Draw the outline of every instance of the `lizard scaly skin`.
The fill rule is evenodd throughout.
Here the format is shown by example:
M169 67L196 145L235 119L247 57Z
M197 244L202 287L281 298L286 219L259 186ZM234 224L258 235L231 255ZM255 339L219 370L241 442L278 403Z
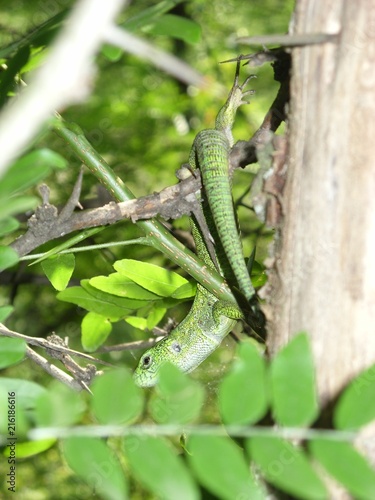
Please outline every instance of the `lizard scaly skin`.
M148 387L155 385L161 365L167 361L178 367L181 371L188 372L192 371L201 363L219 346L222 341L233 328L237 321L243 317L242 313L233 303L220 300L199 284L197 284L197 292L192 306L188 314L178 326L166 337L145 352L142 356L134 373L134 380L139 386ZM191 227L197 250L198 255L211 269L215 267L209 255L200 232L193 220L191 218Z
M217 115L215 129L207 129L198 133L194 141L190 155L189 162L192 168L200 168L202 181L217 231L239 287L249 302L255 294L243 255L242 247L237 228L236 218L234 212L229 171L229 152L234 143L232 132L232 128L237 108L244 103L243 96L253 91L244 91L244 87L252 76L248 77L242 85L238 84L240 63L238 61L234 83L226 102Z
M193 169L198 166L201 171L204 187L208 198L211 214L206 214L207 223L212 234L217 232L221 242L217 244L217 257L222 275L228 275L228 260L240 288L249 301L255 294L244 260L234 212L229 175L229 152L233 142L231 131L236 111L239 105L243 103L244 87L249 79L241 86L238 85L239 64L237 67L235 81L226 103L217 116L215 129L202 131L197 136L193 144L189 160L190 165ZM186 373L192 371L214 351L233 328L237 321L243 318L242 311L232 303L219 300L199 283L193 304L187 316L169 335L143 354L134 373L134 380L139 386L148 387L156 384L160 367L167 361L173 364ZM209 268L216 268L207 250L202 234L191 217L191 227L198 255Z

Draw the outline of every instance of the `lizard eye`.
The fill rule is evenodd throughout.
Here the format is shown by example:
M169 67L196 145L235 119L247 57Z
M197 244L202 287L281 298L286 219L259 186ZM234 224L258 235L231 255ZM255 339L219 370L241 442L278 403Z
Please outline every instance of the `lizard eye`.
M152 362L152 357L148 355L146 355L142 360L142 364L143 368L147 369L151 366Z
M171 345L173 351L177 353L181 352L181 347L179 343L175 342Z

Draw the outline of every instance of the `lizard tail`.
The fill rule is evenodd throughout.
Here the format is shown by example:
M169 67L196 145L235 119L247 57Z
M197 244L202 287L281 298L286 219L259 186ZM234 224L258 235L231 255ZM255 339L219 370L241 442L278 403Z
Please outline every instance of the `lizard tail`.
M229 147L228 142L222 132L213 129L203 131L198 134L195 140L195 149L202 176L202 181L206 191L212 216L225 253L230 264L239 287L244 294L247 300L251 300L255 293L245 262L241 242L237 230L237 224L233 206L233 202L229 177L228 161Z

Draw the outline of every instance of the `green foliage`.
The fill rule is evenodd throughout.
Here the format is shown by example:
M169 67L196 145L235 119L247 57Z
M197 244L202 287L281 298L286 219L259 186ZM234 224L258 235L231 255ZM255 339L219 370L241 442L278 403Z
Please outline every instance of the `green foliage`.
M276 356L272 364L271 373L271 384L272 396L274 404L273 413L275 420L282 425L289 426L302 426L311 424L316 418L318 411L318 406L316 394L312 355L310 349L307 335L302 334L297 336L283 349Z
M196 500L200 498L199 491L196 484L192 478L191 473L182 460L177 454L175 448L165 439L146 435L141 437L135 436L126 436L123 440L123 449L130 468L134 475L143 486L160 498L174 500L177 498L187 500Z
M337 429L348 430L357 430L367 424L375 420L375 407L373 403L375 400L375 383L374 374L375 366L374 364L354 379L344 391L335 409L334 416L334 424Z
M73 273L75 266L75 259L74 255L70 254L66 254L64 255L58 255L51 258L47 259L42 262L42 267L44 272L53 286L56 290L60 291L64 290L67 286Z
M188 448L190 453L188 457L189 461L194 472L199 481L203 485L212 493L221 499L228 500L235 498L243 498L262 499L266 497L256 482L241 449L228 437L216 436L198 436L192 435L188 442Z
M239 346L238 353L238 357L234 362L231 372L225 377L220 386L219 399L220 407L220 411L223 421L227 424L251 424L260 420L265 414L268 408L268 399L266 381L266 369L265 362L258 349L254 344L244 343Z
M92 390L93 391L92 408L93 412L98 421L105 424L120 424L132 422L137 419L141 415L143 408L143 392L134 383L131 374L126 370L117 370L107 373L95 380Z
M359 499L367 499L374 498L375 492L375 471L364 457L356 451L350 443L324 439L318 439L310 441L309 448L315 458L322 464L329 474L346 487L349 492Z
M26 349L26 343L21 339L2 337L0 337L0 369L2 369L13 364L17 363L23 359L25 355Z
M68 464L76 474L96 490L104 500L126 500L128 497L126 479L122 471L120 463L115 455L104 442L99 439L90 437L70 437L63 441L63 450L64 456Z
M76 393L72 393L70 389L55 380L49 386L47 392L41 393L37 399L34 416L36 424L41 427L59 427L70 426L80 421L86 406L80 396Z
M275 486L301 499L312 500L319 498L327 498L327 493L326 488L301 448L293 445L289 442L283 439L276 437L266 436L268 437L253 437L247 441L247 447L250 456L259 467L266 480Z
M120 275L128 278L147 290L148 290L162 297L170 297L178 288L187 283L186 280L176 273L167 270L158 266L151 264L130 259L124 259L115 263L114 268L118 271Z
M135 484L162 498L175 498L178 490L183 498L201 498L199 484L220 499L243 498L266 499L265 481L288 494L301 499L329 498L318 469L312 463L312 459L318 462L356 498L373 498L375 490L375 471L349 441L354 435L332 430L328 432L321 430L311 434L304 428L305 420L301 420L300 430L308 442L308 447L293 443L280 435L297 431L286 427L249 427L248 422L257 423L268 408L273 414L284 388L273 383L274 363L280 377L285 377L290 369L287 364L280 365L278 358L267 364L253 345L244 343L238 347L238 356L223 380L219 394L219 405L227 420L226 428L212 423L212 417L202 415L207 392L199 382L180 372L172 365L164 365L159 382L148 401L148 417L145 413L145 390L136 387L128 370L109 370L94 381L88 406L86 394L77 394L55 381L46 389L30 382L0 378L0 402L6 404L7 393L11 390L16 393L17 413L24 414L29 429L48 426L79 432L74 426L82 421L103 424L104 435L117 434L119 424L124 434L122 451L110 440L106 442L95 437L97 426L85 428L93 437L71 437L63 439L62 453L71 469L94 489L102 482L99 492L102 498L128 498L130 488ZM28 457L45 451L55 444L56 439L47 434L36 435L35 443L24 439L20 441L20 456ZM299 345L303 356L306 352L306 334L301 334L283 349L289 355ZM289 421L295 411L300 415L306 403L303 399L295 402L285 415ZM244 373L252 385L259 385L252 377L260 377L259 394L244 389ZM353 413L360 413L367 394L363 392ZM151 434L160 433L177 437L184 432L181 441ZM314 374L310 365L310 375L303 378L308 389ZM335 409L340 408L347 397L345 390ZM245 439L244 444L233 441L232 434ZM238 404L238 397L253 399L242 405ZM199 419L200 425L192 426L188 424ZM360 374L353 384L360 381L364 374ZM159 425L148 425L150 418ZM5 430L6 422L0 423L0 427ZM105 463L111 464L109 471L106 467ZM126 465L125 472L122 466L123 460Z
M203 406L205 392L203 388L199 383L192 380L186 375L182 373L174 366L170 364L165 364L160 371L160 378L157 389L152 395L149 404L149 412L155 422L162 424L172 423L175 424L184 424L195 420L198 418Z
M112 326L110 322L107 318L102 315L98 314L94 312L89 312L84 318L81 325L82 341L82 345L85 350L89 352L93 352L97 350L106 340L108 336L112 330Z

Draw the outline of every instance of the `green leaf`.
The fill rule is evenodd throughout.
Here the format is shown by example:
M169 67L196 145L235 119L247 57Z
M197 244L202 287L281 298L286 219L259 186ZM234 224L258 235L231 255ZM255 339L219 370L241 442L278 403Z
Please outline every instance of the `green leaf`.
M176 291L170 296L176 299L184 299L193 297L196 293L196 283L194 282L187 282L187 283L176 289Z
M128 464L134 475L142 485L159 498L166 500L198 500L200 497L197 486L185 464L166 439L144 435L142 436L125 436L123 441L124 451Z
M2 179L0 185L0 196L10 196L22 192L28 188L37 184L48 175L52 168L65 168L68 162L59 154L46 148L33 151L25 155L16 161L10 168Z
M126 369L118 369L106 373L94 380L91 388L93 393L92 402L92 409L97 419L104 424L120 424L132 422L140 416L143 410L143 391L135 385L131 374Z
M128 498L128 487L119 461L106 444L101 439L89 437L71 437L63 440L63 452L69 466L77 475L91 486L94 490L95 494L106 500L126 500Z
M158 325L164 316L166 312L166 308L154 306L147 318L147 328L150 332L156 325Z
M147 319L142 317L132 316L130 316L125 319L125 320L128 324L143 331L147 329Z
M47 390L38 384L27 380L1 377L0 380L0 404L3 408L9 404L9 397L13 398L14 397L16 401L16 411L15 411L17 435L20 438L26 434L31 424L31 420L34 421L33 415L39 396ZM6 412L0 412L0 428L5 434L8 424Z
M314 370L313 361L309 346L308 338L306 334L299 334L290 341L274 358L271 365L271 381L273 404L273 412L275 419L279 424L287 426L306 426L312 423L318 414L318 405L316 395Z
M83 288L78 286L68 288L58 293L57 298L63 301L75 304L91 312L94 312L101 315L104 315L108 318L115 320L123 317L129 314L132 311L118 304L114 304L109 300L103 297L98 298L87 291Z
M140 299L136 299L121 297L108 293L97 288L91 285L92 278L89 280L85 279L80 282L82 287L92 296L101 301L120 307L128 312L142 308L149 303L147 300ZM147 294L150 292L143 291ZM158 296L156 300L159 300ZM139 285L134 285L137 287Z
M114 263L114 267L120 274L125 276L146 289L160 296L167 297L171 296L178 288L187 283L187 280L176 273L155 265L148 263L130 259L124 259Z
M101 48L102 53L108 60L112 62L116 62L119 61L123 53L123 51L121 48L113 46L113 45L104 44Z
M0 236L3 236L7 234L11 233L17 229L20 225L19 221L18 220L10 216L0 220Z
M183 1L181 0L162 0L156 4L142 10L134 16L127 19L122 25L124 27L129 31L135 31L139 30L143 27L146 26L152 22L158 17L172 9L177 5Z
M49 449L57 442L57 438L51 438L47 439L35 441L17 442L17 458L19 459L24 458L28 458L43 452Z
M363 456L356 451L350 443L335 441L331 441L327 439L314 439L309 444L309 450L318 461L324 466L328 473L344 485L347 490L356 498L365 500L375 498L375 472Z
M143 27L143 31L155 35L163 35L182 40L191 44L197 44L201 39L201 29L199 25L193 21L184 17L171 14L166 14L154 19L149 25Z
M45 427L51 426L55 427L72 425L79 421L85 409L85 405L81 395L59 382L54 380L50 384L47 391L41 394L36 401L35 415L35 419L38 426Z
M337 429L348 430L355 430L375 420L375 365L373 365L363 372L351 382L341 395L335 408L333 418L334 424Z
M0 248L0 272L10 267L11 267L19 262L19 256L17 252L11 247L1 245Z
M13 365L24 359L26 350L26 342L20 339L4 337L0 337L0 369Z
M328 498L326 488L312 467L303 451L287 441L277 437L255 437L248 440L246 444L247 449L252 458L260 468L266 480L278 488L300 499L308 500L323 499Z
M159 423L177 423L184 424L197 419L201 411L204 401L204 389L199 383L191 379L172 364L165 363L160 367L159 381L155 391L151 398L149 408L151 414L154 420Z
M257 484L252 475L242 450L228 437L212 436L203 436L194 435L189 438L187 447L190 453L188 459L193 471L201 484L219 499L227 500L240 499L244 498L253 500L262 499L266 499L265 495Z
M23 196L10 199L5 196L2 200L0 197L0 219L3 219L11 215L27 212L29 210L34 209L38 205L40 201L37 197L33 196Z
M149 300L160 299L160 297L138 285L132 279L128 279L123 275L119 273L113 273L108 276L98 276L90 279L89 284L97 289L107 293L126 298L130 298L144 301Z
M4 306L0 307L0 323L4 323L4 322L10 315L14 310L14 307L9 305L8 306Z
M255 345L250 343L240 343L237 349L238 358L235 360L231 370L225 377L222 382L219 389L219 402L220 410L223 420L227 424L250 424L256 422L265 415L268 405L266 378L266 366L264 360Z
M73 273L75 266L75 258L73 254L61 254L45 260L41 263L43 269L47 277L53 286L56 290L61 291L65 289L68 284L71 277Z
M18 379L2 377L0 379L0 389L3 389L7 392L15 392L17 399L17 409L32 409L36 406L36 402L40 395L45 393L46 389L40 385L34 382L22 379Z
M94 312L90 312L82 319L81 330L81 339L82 345L85 350L89 352L93 352L97 350L106 340L108 336L112 330L112 326L110 321L105 317L101 315Z

